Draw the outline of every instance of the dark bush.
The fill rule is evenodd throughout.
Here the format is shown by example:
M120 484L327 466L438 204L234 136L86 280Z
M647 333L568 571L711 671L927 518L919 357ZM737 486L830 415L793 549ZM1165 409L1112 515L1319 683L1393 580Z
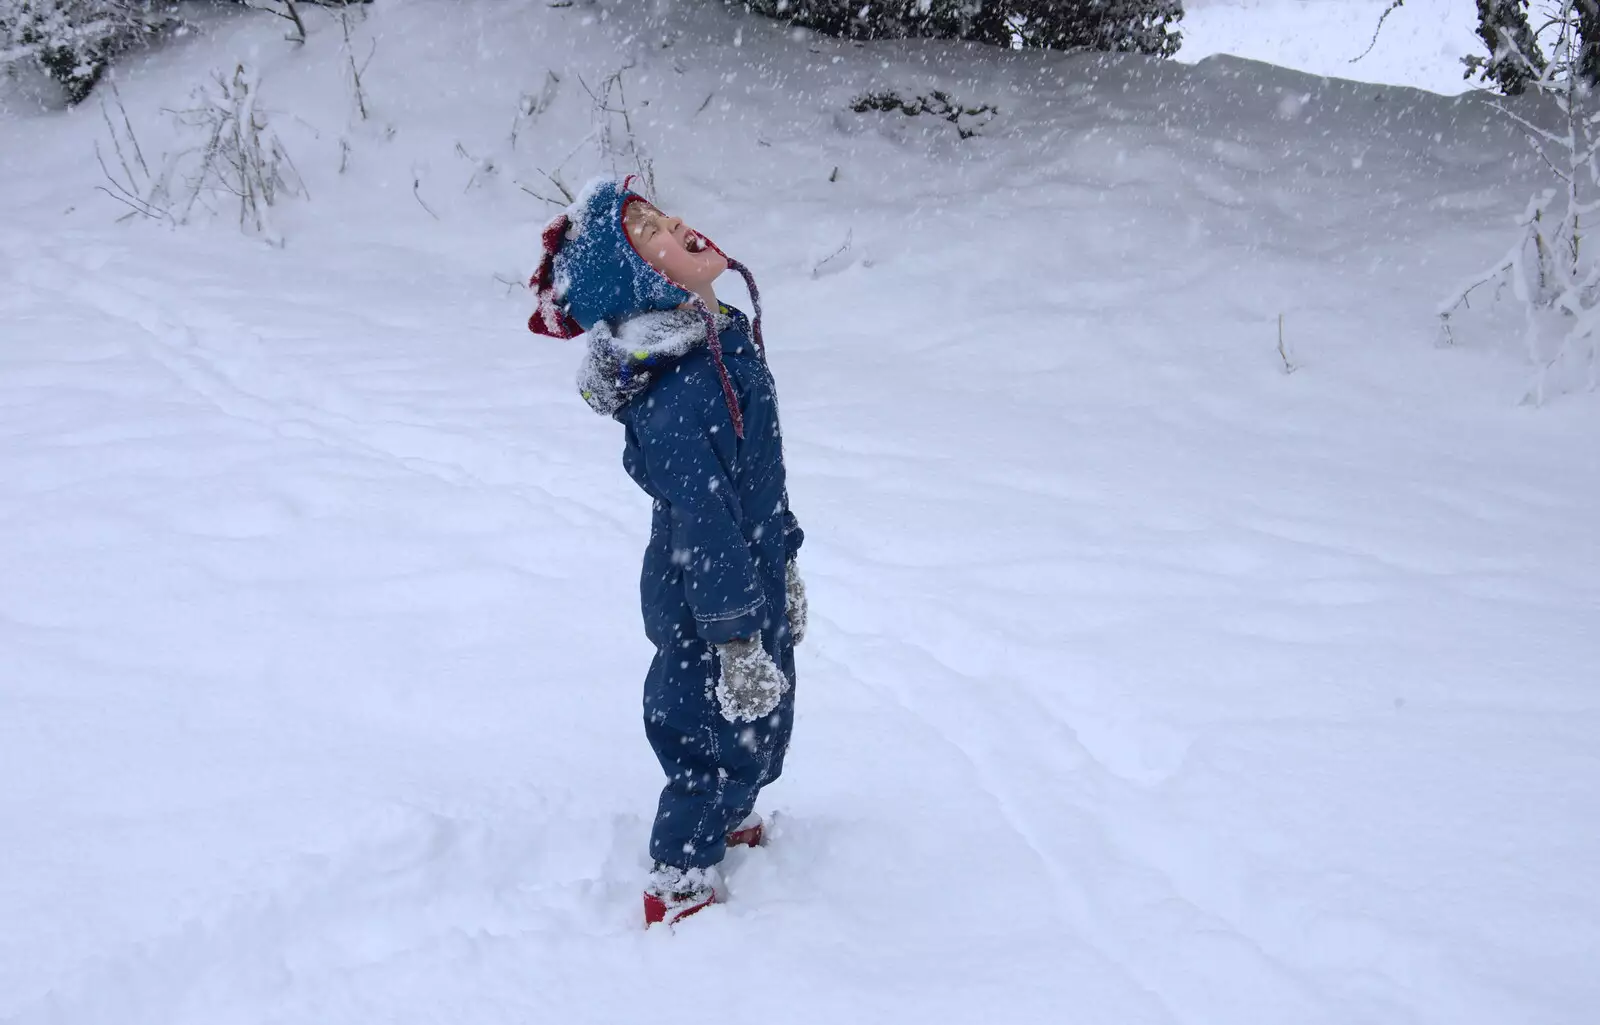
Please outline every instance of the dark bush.
M968 40L1007 47L1132 51L1169 57L1178 51L1182 35L1175 29L1183 14L1182 0L889 0L869 4L858 0L748 0L748 7L755 12L835 36L862 39L925 37Z
M33 61L62 86L69 104L77 104L88 96L113 58L127 48L160 33L169 31L179 24L174 4L165 0L0 0L0 71L23 61Z

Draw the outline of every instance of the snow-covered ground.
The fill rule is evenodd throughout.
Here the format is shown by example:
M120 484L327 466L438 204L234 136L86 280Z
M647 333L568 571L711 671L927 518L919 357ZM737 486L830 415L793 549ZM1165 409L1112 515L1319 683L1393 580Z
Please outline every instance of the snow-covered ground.
M248 58L312 197L279 208L283 250L241 237L225 216L179 230L115 221L92 154L101 112L41 113L14 98L0 128L0 1015L5 1025L134 1025L770 1021L1591 1025L1600 1011L1600 749L1599 402L1583 391L1524 407L1528 369L1483 310L1457 349L1436 348L1433 307L1453 283L1499 254L1532 185L1519 143L1479 100L1326 80L1225 57L1187 66L1127 58L968 54L950 46L795 45L770 24L686 6L648 24L532 2L389 0L357 30L374 119L354 118L326 11L300 50L265 16L240 14L122 68L117 80L148 157L179 147L166 117L211 70ZM649 655L635 603L648 504L620 471L620 433L572 394L578 347L529 336L523 278L549 207L540 167L576 182L600 168L586 91L631 57L627 92L669 205L754 267L763 289L815 622L800 659L800 715L773 846L732 858L732 899L670 935L639 930L639 891L658 772L640 728L639 687ZM942 122L848 113L852 96L882 84L998 104L1000 117L970 141ZM508 141L521 94L539 94L551 69L562 78L548 109Z
M1465 0L1410 0L1390 10L1393 0L1187 0L1180 60L1191 63L1216 54L1230 54L1316 74L1426 89L1451 96L1482 85L1465 79L1462 58L1484 52L1476 33L1476 7Z

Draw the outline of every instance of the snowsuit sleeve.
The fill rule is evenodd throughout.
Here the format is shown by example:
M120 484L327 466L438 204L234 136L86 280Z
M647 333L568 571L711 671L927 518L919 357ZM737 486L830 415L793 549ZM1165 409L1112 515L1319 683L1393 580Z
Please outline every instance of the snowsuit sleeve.
M718 644L759 634L767 617L766 600L742 525L744 518L727 463L735 458L733 433L719 394L715 396L716 425L708 425L704 403L693 402L671 377L659 384L653 396L630 407L629 417L652 492L670 508L672 561L682 569L685 595L694 616L697 632L707 643Z
M795 560L804 541L804 532L793 512L788 509L788 499L785 493L784 498L784 532L786 559L791 562Z

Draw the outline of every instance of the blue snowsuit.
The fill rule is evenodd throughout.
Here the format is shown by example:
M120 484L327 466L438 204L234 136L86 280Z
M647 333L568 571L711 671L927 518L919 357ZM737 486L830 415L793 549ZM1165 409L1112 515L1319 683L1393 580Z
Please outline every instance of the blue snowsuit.
M795 676L794 651L786 620L785 565L798 551L804 536L787 505L785 471L773 381L763 359L750 340L745 316L724 306L733 323L721 333L723 356L744 416L745 438L740 441L730 426L721 383L706 347L693 349L617 415L627 428L624 464L632 479L654 500L651 535L639 581L646 634L658 649L645 683L644 705L646 733L669 780L661 795L650 845L654 860L685 869L720 863L726 834L752 810L760 789L780 776L792 726ZM719 670L713 645L757 634L791 686L772 716L752 723L731 723L722 716L714 692Z
M540 302L529 328L558 338L585 332L590 354L579 372L579 389L592 408L625 424L625 470L653 500L652 528L641 575L641 601L646 632L656 649L644 692L645 729L668 781L661 794L650 846L655 861L680 868L703 868L722 861L726 835L753 809L759 790L781 773L792 727L795 677L793 644L787 623L786 570L804 538L789 507L774 384L747 317L725 305L714 311L647 263L623 230L629 204L644 200L625 182L600 178L588 186L569 210L544 230L545 257L533 281ZM720 671L714 645L758 635L791 686L770 717L735 724L723 718L714 691ZM726 386L709 343L719 339ZM757 295L747 268L730 259L729 265L740 272Z

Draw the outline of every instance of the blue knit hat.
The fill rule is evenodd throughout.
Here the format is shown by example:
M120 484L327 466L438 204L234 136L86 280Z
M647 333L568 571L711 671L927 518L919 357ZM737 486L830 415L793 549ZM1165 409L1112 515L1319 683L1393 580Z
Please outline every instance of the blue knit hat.
M633 175L621 181L600 177L589 183L569 209L543 229L541 262L529 286L536 292L536 309L529 321L530 331L558 338L573 338L604 320L614 325L642 313L675 309L688 304L700 310L707 327L707 341L714 359L737 436L743 438L742 414L724 362L713 313L698 296L650 265L638 252L623 224L629 204L648 201L632 189ZM746 282L755 308L751 332L758 350L764 355L759 294L749 269L706 240Z
M587 331L601 320L617 322L642 312L673 309L693 300L694 295L648 264L628 237L623 223L627 206L644 198L628 187L631 183L602 178L591 183L572 205L565 241L554 258L554 292L565 305L568 314Z

